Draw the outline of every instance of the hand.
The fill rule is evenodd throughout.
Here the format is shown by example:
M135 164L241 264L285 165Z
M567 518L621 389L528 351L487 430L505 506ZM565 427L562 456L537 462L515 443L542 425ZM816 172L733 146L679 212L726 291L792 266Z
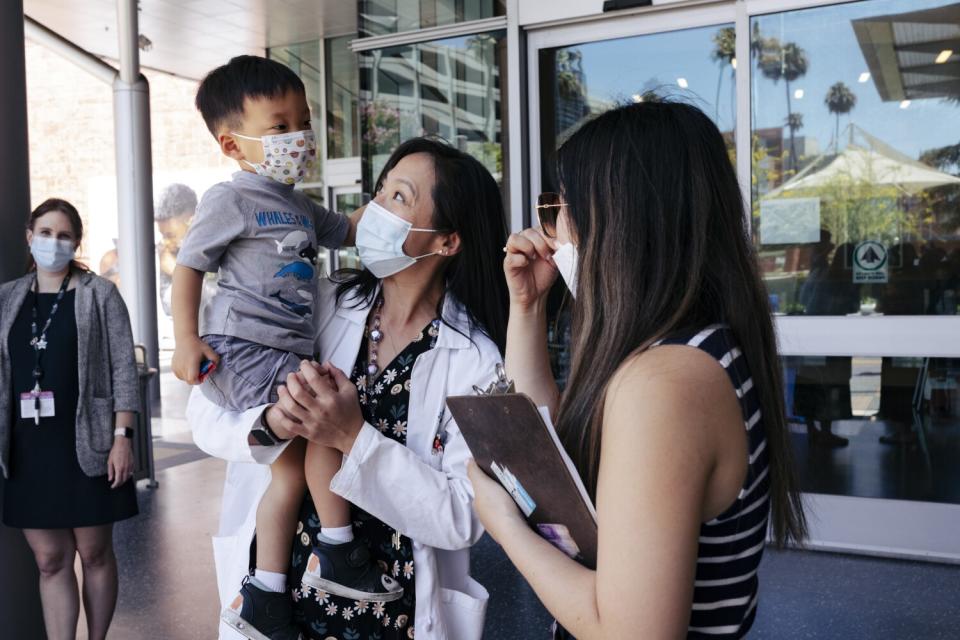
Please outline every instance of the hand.
M347 455L364 423L356 387L341 370L328 363L322 365L306 360L301 363L300 370L288 375L286 385L278 388L279 402L275 405L277 409L267 414L268 425L279 435L288 434L300 436L317 444L337 449Z
M186 338L177 339L174 353L171 364L171 368L177 378L192 385L200 384L198 376L201 361L205 358L219 364L220 357L210 346L201 340L198 336L194 335Z
M121 486L131 478L133 471L133 457L131 440L123 436L117 436L109 454L107 464L108 469L107 478L111 485L111 489L115 489Z
M544 298L550 290L558 275L558 270L552 258L556 245L555 241L543 235L540 229L531 228L511 235L508 239L505 250L504 269L509 291L511 305L523 309L531 308Z
M486 531L499 543L503 538L513 527L520 526L526 527L526 523L519 509L508 492L496 481L483 472L473 459L467 461L467 475L473 487L474 494L473 507Z
M172 275L176 266L176 245L172 243L166 243L163 248L162 252L159 256L159 267L161 272L168 275Z

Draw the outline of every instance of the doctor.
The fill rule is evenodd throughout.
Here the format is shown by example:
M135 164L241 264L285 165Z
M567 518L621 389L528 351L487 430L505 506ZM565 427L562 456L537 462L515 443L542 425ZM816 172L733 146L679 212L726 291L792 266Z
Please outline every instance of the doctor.
M295 617L305 638L347 637L414 638L446 640L480 640L488 593L469 576L469 549L483 532L472 510L472 492L464 468L470 452L444 404L448 395L473 394L473 386L489 384L501 359L506 333L506 287L501 264L507 232L500 191L490 173L475 159L439 141L417 138L399 146L379 176L376 198L368 205L358 231L357 244L365 270L341 272L321 284L316 313L318 364L305 362L281 390L279 404L236 413L223 410L193 390L186 412L199 448L228 462L219 535L213 539L221 602L226 606L249 569L256 508L269 479L269 467L293 436L301 436L343 452L343 465L330 484L332 491L351 503L355 535L364 537L378 563L405 587L404 598L385 605L351 601L298 585L319 526L309 495L305 497L287 581L293 590ZM221 637L236 637L235 632L221 625Z

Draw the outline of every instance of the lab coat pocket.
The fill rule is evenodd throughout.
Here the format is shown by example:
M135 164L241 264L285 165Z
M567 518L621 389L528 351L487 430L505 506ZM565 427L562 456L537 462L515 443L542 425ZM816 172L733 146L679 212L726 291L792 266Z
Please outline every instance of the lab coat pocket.
M488 592L477 582L468 576L466 584L466 592L447 588L440 588L440 604L441 612L449 638L459 640L481 640L483 632L485 613L489 597Z

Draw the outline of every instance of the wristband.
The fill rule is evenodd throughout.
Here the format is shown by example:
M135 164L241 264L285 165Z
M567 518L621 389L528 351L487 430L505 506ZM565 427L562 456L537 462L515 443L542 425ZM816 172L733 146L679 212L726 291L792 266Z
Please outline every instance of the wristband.
M122 436L128 439L132 439L133 435L133 429L128 427L117 427L112 434L116 437Z
M265 410L260 417L259 424L254 426L249 435L248 440L251 444L256 444L264 446L273 446L287 441L287 439L281 438L271 429L266 419L267 411Z

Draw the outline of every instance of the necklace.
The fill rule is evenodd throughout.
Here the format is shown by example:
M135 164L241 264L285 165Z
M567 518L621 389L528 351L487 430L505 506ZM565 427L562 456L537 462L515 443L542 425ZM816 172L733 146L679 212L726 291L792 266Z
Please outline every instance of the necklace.
M368 361L365 380L365 395L369 398L372 394L373 384L380 369L378 362L379 346L383 339L384 335L381 329L381 317L384 301L382 294L380 294L375 302L373 316L370 324L368 328L368 342L369 346Z
M384 303L384 295L380 294L374 304L373 313L370 323L367 327L368 353L364 382L362 391L367 399L373 397L374 384L381 369L379 361L379 351L385 335L382 329L382 314ZM440 319L436 318L430 322L428 332L430 339L430 348L434 346L439 333ZM391 336L391 344L396 349L396 345Z
M45 323L38 333L38 316L37 303L39 296L39 290L38 277L35 275L33 288L35 293L34 304L33 303L31 329L32 337L30 344L36 352L46 349L47 345L46 335L49 328L61 302L67 290L72 274L68 271L62 282Z

